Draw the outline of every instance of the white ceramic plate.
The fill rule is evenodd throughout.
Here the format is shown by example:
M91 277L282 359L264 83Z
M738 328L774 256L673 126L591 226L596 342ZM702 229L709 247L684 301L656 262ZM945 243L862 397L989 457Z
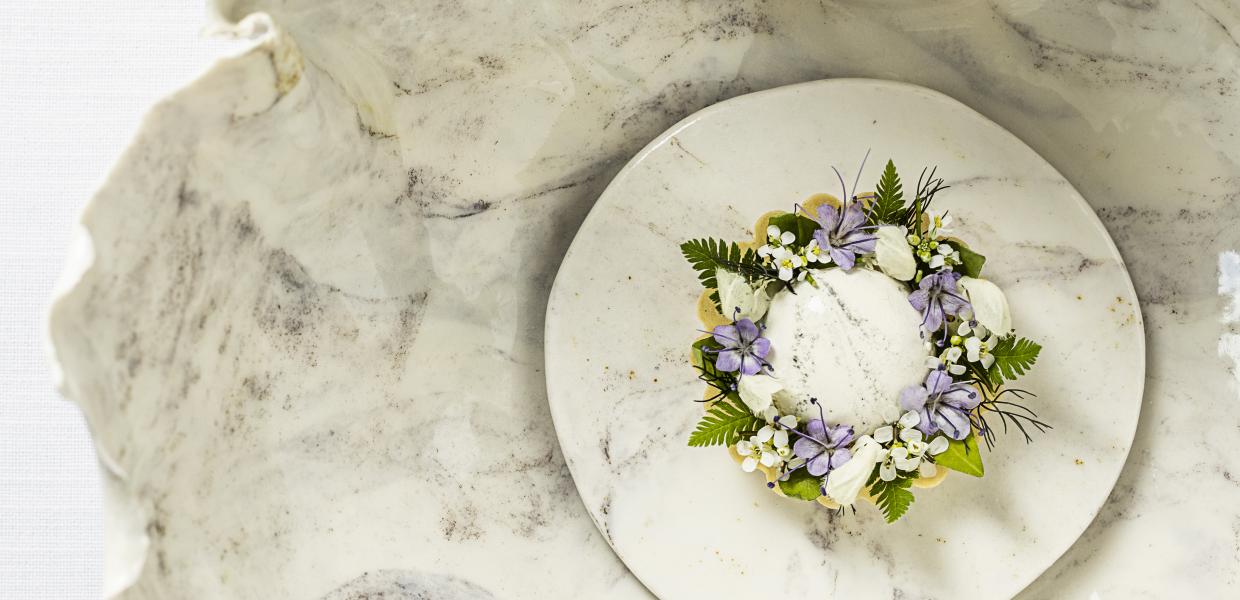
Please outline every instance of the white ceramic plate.
M1025 144L972 110L936 92L908 85L868 80L834 80L787 87L733 99L700 111L660 136L634 158L600 197L565 258L550 298L546 329L547 384L557 432L578 488L596 523L631 570L660 598L762 598L786 593L808 598L1009 598L1055 562L1093 519L1121 471L1137 424L1144 377L1144 330L1135 295L1120 256L1094 213L1068 182ZM954 473L935 490L922 491L906 520L887 526L870 504L840 519L819 505L776 497L754 475L742 473L723 448L687 448L686 438L701 415L701 386L685 359L698 327L694 306L701 289L677 244L697 236L745 240L755 219L767 210L784 209L814 193L839 190L829 166L838 165L850 179L866 148L874 150L862 186L870 190L886 158L893 158L907 178L925 165L936 165L951 186L936 202L957 216L957 235L988 257L985 275L1006 289L1019 333L1043 342L1042 358L1020 386L1040 393L1033 406L1056 428L1027 446L1017 434L1002 435L995 451L985 455L987 474L982 480Z

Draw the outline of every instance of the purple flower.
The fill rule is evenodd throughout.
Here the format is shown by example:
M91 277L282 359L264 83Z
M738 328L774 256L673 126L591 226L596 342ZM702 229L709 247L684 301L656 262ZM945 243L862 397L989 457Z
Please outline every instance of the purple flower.
M933 332L938 330L944 325L945 315L957 315L970 306L968 301L960 294L958 284L961 274L950 271L945 271L923 277L918 288L907 297L911 306L923 314L922 326L928 331Z
M748 318L736 321L731 325L723 325L715 327L712 332L714 340L724 347L717 351L715 367L719 370L726 372L738 371L742 375L755 375L769 364L764 360L770 350L770 340L760 336L759 328Z
M838 425L829 429L822 419L813 419L807 423L805 433L797 432L799 439L794 443L793 451L796 456L807 461L806 466L809 473L814 476L827 476L830 471L843 465L851 459L851 453L847 447L855 437L853 427L848 425Z
M917 412L921 419L916 428L928 436L942 430L950 438L957 440L964 440L971 431L970 411L977 407L982 399L979 393L967 384L954 383L952 377L945 371L936 369L928 375L923 386L910 386L901 391L900 402L904 410Z
M831 258L841 269L848 271L853 268L857 256L874 252L878 238L870 232L874 227L862 226L866 221L866 216L860 204L854 201L846 204L842 210L827 204L820 206L817 211L820 228L813 234L820 247L827 250Z

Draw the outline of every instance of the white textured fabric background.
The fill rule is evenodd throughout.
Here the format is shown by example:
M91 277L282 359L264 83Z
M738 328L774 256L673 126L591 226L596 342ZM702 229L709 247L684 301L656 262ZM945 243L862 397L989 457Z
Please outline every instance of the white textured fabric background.
M0 599L99 599L101 592L102 552L102 509L97 468L88 432L77 409L57 396L47 358L44 317L80 211L132 137L146 109L208 67L214 58L231 49L228 43L202 39L205 8L196 0L0 0Z

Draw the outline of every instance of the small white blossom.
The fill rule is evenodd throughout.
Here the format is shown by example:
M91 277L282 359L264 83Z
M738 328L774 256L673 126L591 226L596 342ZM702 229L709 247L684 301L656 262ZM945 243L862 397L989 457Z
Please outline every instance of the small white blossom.
M929 229L932 238L941 235L949 235L954 232L950 227L954 219L949 213L937 213L933 211L926 211L929 218Z
M816 239L812 239L805 247L803 251L803 257L806 263L830 264L832 260L829 253L825 252Z
M796 460L789 444L790 440L788 430L797 427L797 418L792 415L780 415L773 405L760 413L767 424L746 440L739 440L735 447L737 454L743 457L741 468L748 473L756 470L758 466L779 470L791 461Z
M795 271L801 267L804 263L802 258L788 249L782 247L775 250L772 256L775 265L778 270L778 276L781 281L790 281L794 277Z
M916 471L925 476L932 476L936 470L927 458L941 453L947 449L949 443L942 434L929 442L925 441L923 433L915 427L920 423L920 415L914 411L908 411L902 415L896 424L882 427L875 433L875 441L890 446L879 460L879 477L884 481L891 481L897 478L900 471L909 472Z

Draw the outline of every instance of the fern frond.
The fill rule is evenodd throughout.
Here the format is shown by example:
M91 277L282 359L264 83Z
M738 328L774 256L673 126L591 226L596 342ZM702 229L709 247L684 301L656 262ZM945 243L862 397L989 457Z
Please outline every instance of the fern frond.
M762 425L762 421L756 417L731 394L727 399L718 402L710 408L689 437L688 445L695 447L722 445L732 446L745 434L757 431Z
M878 223L898 224L904 221L906 211L901 181L895 168L893 161L889 160L881 176L876 188L876 197L871 212L871 222Z
M1028 339L1011 335L1001 338L994 348L989 351L994 358L994 363L989 370L989 374L992 380L996 385L1004 380L1011 381L1023 375L1034 366L1041 349L1040 345Z

